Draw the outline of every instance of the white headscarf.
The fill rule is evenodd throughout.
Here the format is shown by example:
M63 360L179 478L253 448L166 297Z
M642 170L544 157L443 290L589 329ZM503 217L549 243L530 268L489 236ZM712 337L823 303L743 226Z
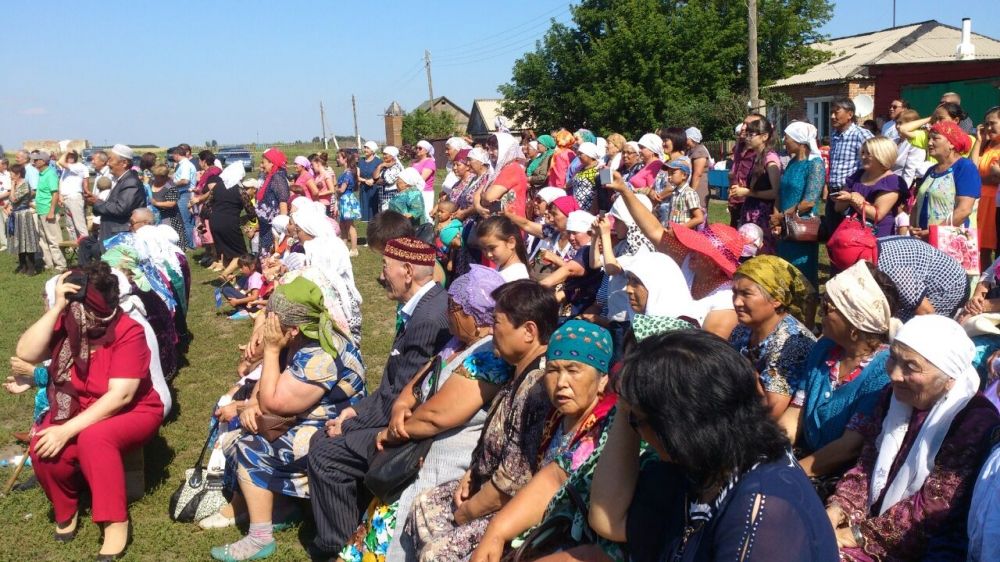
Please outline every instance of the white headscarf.
M387 146L382 149L382 154L388 154L392 156L397 159L399 155L399 149L394 146Z
M499 132L494 135L497 140L497 159L487 180L487 186L492 184L505 166L513 162L522 161L525 159L519 143L513 136L505 132Z
M601 159L605 158L607 154L607 149L608 141L603 137L597 137L595 143L598 149L599 157Z
M695 127L690 127L685 130L685 135L696 143L701 143L703 139L703 135L699 129Z
M287 233L287 227L289 223L289 217L286 215L281 215L279 214L273 218L271 222L272 232L275 241L275 245L280 244L284 239Z
M311 201L304 197L300 197L295 199L291 216L298 228L310 236L317 239L330 238L337 238L325 214L325 210L322 205Z
M340 299L344 317L350 318L352 314L347 296L352 296L360 304L362 296L356 287L348 250L344 242L336 234L325 214L325 206L318 202L305 201L292 214L292 219L298 228L314 238L303 242L307 266L317 268L343 298Z
M425 185L425 181L419 171L412 167L406 167L397 177L398 180L402 180L407 186L421 188Z
M377 153L379 148L377 143L373 141L369 140L370 141L365 142L363 146L367 148L373 152L373 153Z
M177 254L181 250L170 240L179 240L178 234L172 228L166 225L160 225L156 226L146 225L136 231L133 238L136 242L134 247L141 257L147 258L157 267L169 267L177 272L181 271L180 264Z
M584 233L590 232L596 217L587 211L577 210L572 212L567 216L566 229L569 232Z
M416 146L424 148L427 152L429 157L433 158L435 155L435 150L432 144L425 140L419 140Z
M492 165L491 164L490 157L488 153L482 148L477 147L471 149L468 155L468 159L475 160L488 166Z
M229 165L220 173L220 177L222 180L225 187L229 189L237 185L242 181L246 174L245 169L241 161L237 161Z
M644 314L652 316L667 316L675 318L691 315L693 301L686 280L677 263L667 255L657 252L651 252L623 258L620 262L624 270L638 278L646 288L648 295Z
M872 474L869 498L869 507L876 501L885 488L885 494L881 506L880 515L899 502L915 495L922 487L934 465L935 459L954 418L967 404L978 390L980 379L972 363L975 356L975 346L958 323L946 317L937 315L920 315L913 318L903 325L894 339L919 353L928 361L955 381L952 388L934 404L921 427L906 458L892 482L888 482L889 473L902 447L914 408L900 401L893 394L888 411L882 423L882 430L876 441L879 452Z
M638 142L639 147L644 147L652 151L658 158L662 159L664 155L663 148L663 141L658 135L651 133L647 133L642 136Z
M784 132L794 141L799 144L807 144L809 147L809 159L822 158L817 142L817 128L808 122L797 121L790 124L786 127Z
M464 138L460 137L450 137L446 142L446 146L449 148L461 150L464 149L470 149L472 148L469 144Z

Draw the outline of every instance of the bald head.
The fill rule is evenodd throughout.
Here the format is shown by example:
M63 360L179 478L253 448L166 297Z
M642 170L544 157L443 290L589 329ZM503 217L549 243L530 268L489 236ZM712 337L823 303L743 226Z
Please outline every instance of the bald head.
M131 215L130 222L130 231L135 232L144 226L146 226L154 224L154 217L151 211L147 208L143 207L134 210Z

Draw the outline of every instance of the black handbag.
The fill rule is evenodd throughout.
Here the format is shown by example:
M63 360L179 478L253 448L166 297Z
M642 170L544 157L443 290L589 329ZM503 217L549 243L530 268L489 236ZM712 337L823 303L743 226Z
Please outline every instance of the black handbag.
M395 447L385 449L376 455L370 463L364 479L365 486L377 497L389 505L399 499L405 489L414 481L433 442L433 437L417 441L410 441ZM414 386L414 390L420 388L427 376L433 376L431 387L427 396L420 399L421 404L435 394L438 388L442 364L440 356L436 356L425 369L425 373Z

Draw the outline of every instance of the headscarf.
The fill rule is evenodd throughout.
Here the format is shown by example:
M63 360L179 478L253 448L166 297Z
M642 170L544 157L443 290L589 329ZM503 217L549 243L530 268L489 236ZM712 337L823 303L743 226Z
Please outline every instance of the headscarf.
M285 154L277 148L273 147L263 153L262 157L266 159L274 165L271 170L267 175L257 191L256 198L258 203L262 202L267 189L271 182L274 175L280 170L285 170L287 165L287 158Z
M373 153L377 153L378 151L378 144L374 141L368 140L370 141L365 142L363 146L367 148L373 152Z
M406 167L396 178L403 181L407 187L416 187L421 188L425 185L425 181L419 171L412 167Z
M281 259L281 263L290 271L296 271L304 269L306 266L305 259L305 255L301 253L289 253Z
M866 262L860 262L830 279L826 285L826 296L851 325L861 331L872 334L891 334L894 323L888 301L880 287L872 275Z
M686 137L690 139L697 143L701 143L703 139L702 132L698 128L694 127L690 127L685 130Z
M559 197L550 203L561 212L568 217L573 212L579 210L579 206L574 196L566 195L567 196Z
M636 222L625 204L624 198L620 197L613 204L608 214L616 220L622 221L626 225L627 231L625 239L625 250L623 255L636 255L644 250L651 252L655 251L655 246L643 232ZM651 211L652 204L649 198L643 194L637 194L636 197L640 203L647 211Z
M337 326L332 320L325 306L323 293L317 284L303 277L297 277L293 281L276 287L267 302L267 311L277 315L282 325L297 327L304 336L319 342L322 349L335 359L340 354L345 345L346 334L340 332Z
M546 204L550 204L559 198L567 196L564 189L555 187L544 187L536 193L535 197L543 200Z
M571 319L558 328L549 339L546 355L546 361L564 360L578 362L594 367L599 373L608 374L613 348L610 333L604 328L592 323L577 319Z
M389 145L390 146L385 146L382 150L382 154L388 154L398 160L399 154L399 150L397 147Z
M305 198L300 197L295 200L296 202L291 213L291 217L295 222L295 226L314 238L336 237L332 227L329 223L325 214L315 203Z
M505 283L504 279L496 270L477 264L472 264L468 272L456 278L449 287L448 292L451 299L462 308L463 312L473 318L478 327L492 326L494 321L493 316L495 301L491 295L494 290Z
M583 233L590 232L596 217L588 212L580 210L572 211L568 216L566 226L566 230L570 232Z
M425 140L421 140L417 142L417 146L425 149L427 153L429 158L434 158L435 154L435 150L432 144Z
M661 139L659 135L655 135L652 133L647 133L639 138L639 145L640 147L644 146L650 150L661 160L663 159L663 139Z
M631 324L634 336L637 342L641 342L650 337L670 332L691 329L698 329L695 325L685 320L680 319L667 316L651 316L643 314L635 314L632 319Z
M931 126L931 134L937 134L945 137L950 143L955 151L961 154L967 153L971 148L971 140L968 134L964 132L958 124L949 120L944 121L940 121Z
M749 222L740 226L738 231L743 239L744 243L743 249L741 257L746 258L754 257L762 246L764 234L762 229L759 225Z
M450 148L462 150L463 149L470 149L472 148L469 144L464 138L460 137L450 137L446 142L446 146Z
M230 189L240 183L246 175L245 169L241 161L237 161L227 166L219 175L226 189Z
M50 383L47 390L51 411L51 422L60 424L76 415L80 409L78 395L73 385L73 367L77 378L86 380L89 370L91 349L112 340L115 334L115 328L120 316L120 309L116 303L108 303L100 291L92 283L88 283L83 302L69 302L57 320L53 336L51 359L48 369Z
M745 262L737 269L735 274L750 279L765 289L771 297L781 303L793 317L806 324L811 324L812 319L809 315L815 311L815 290L811 284L796 267L783 259L773 255L764 255L755 257Z
M551 135L540 135L537 140L539 147L545 147L545 151L535 157L528 165L526 172L529 176L544 162L551 157L555 150L556 146L556 142Z
M571 147L575 144L575 140L574 136L565 129L562 129L554 133L554 139L556 143L559 148L567 148Z
M578 147L576 151L578 155L585 155L596 161L600 159L600 152L596 144L589 142L582 142Z
M291 213L297 227L314 238L303 242L303 248L308 266L319 270L339 297L339 304L343 309L343 317L350 319L352 315L351 302L362 303L362 297L354 282L353 271L347 247L334 230L325 212L325 207L322 203L305 200L300 207Z
M877 268L894 280L902 302L897 316L905 322L911 318L924 298L928 299L938 315L952 317L967 298L969 289L967 276L961 265L953 258L921 240L907 236L880 237L877 244L878 250Z
M913 349L954 381L952 388L934 404L920 428L915 440L892 481L888 482L890 471L903 446L914 408L900 401L893 395L882 425L882 430L876 441L879 451L872 474L869 497L870 508L885 490L880 510L881 515L898 503L918 493L935 464L935 459L956 415L965 407L978 390L980 379L972 363L975 353L975 346L958 323L951 319L936 315L921 315L907 321L894 339Z
M574 136L578 136L581 142L587 142L591 143L596 144L596 137L593 132L584 128L582 128L577 130Z
M487 166L491 166L491 160L489 154L483 149L479 147L476 147L469 150L467 157L470 160L474 160L479 162Z
M667 255L656 252L650 252L620 259L622 268L641 282L647 290L647 304L642 313L651 316L662 316L679 317L691 315L693 302L685 277L676 262Z
M808 159L822 158L821 153L817 144L817 130L815 126L809 123L801 121L797 121L790 124L785 128L784 133L795 142L799 144L804 144L809 146L809 152Z
M312 165L308 158L304 156L300 155L295 157L294 162L297 166L306 170L312 171Z
M607 149L608 143L606 139L602 137L598 137L595 142L598 149L599 159L603 160L607 154Z
M497 160L487 179L487 186L492 185L501 172L504 167L511 163L524 160L525 158L520 145L516 139L508 133L500 132L494 134L497 140Z
M271 222L272 231L276 246L281 243L286 235L289 222L289 217L286 215L277 215Z

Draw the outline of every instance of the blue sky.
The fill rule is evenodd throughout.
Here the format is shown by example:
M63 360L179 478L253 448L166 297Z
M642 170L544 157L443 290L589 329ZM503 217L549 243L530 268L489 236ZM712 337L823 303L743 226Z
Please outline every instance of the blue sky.
M0 93L0 142L10 151L26 139L88 138L92 143L199 144L211 139L226 143L308 140L321 134L318 103L325 102L328 131L352 135L351 94L357 94L361 136L384 138L381 113L395 98L407 111L428 98L422 59L424 48L431 52L435 96L445 95L468 110L474 98L497 97L496 86L509 80L511 65L547 30L549 18L569 21L569 5L563 1L542 0L379 2L223 0L215 2L155 1L109 1L92 4L58 0L48 3L50 33L41 34L35 4L23 2L7 4L0 46L8 64ZM1000 14L995 0L966 0L956 3L933 0L897 0L897 25L931 19L958 26L963 16L972 16L975 31L1000 38ZM891 26L893 0L838 0L833 18L822 31L834 36L860 33Z

